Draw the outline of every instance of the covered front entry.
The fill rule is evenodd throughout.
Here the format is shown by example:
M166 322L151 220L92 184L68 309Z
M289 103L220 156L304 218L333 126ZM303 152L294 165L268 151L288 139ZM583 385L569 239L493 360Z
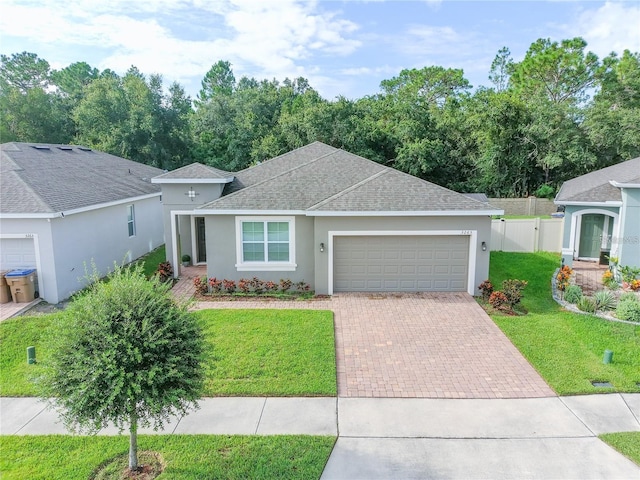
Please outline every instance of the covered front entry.
M333 268L334 269L334 292L408 292L431 291L467 291L469 275L469 247L470 237L466 235L436 235L430 236L406 235L381 235L379 236L336 236L334 242Z
M581 215L578 258L583 259L599 259L601 251L609 251L611 247L611 242L613 227L613 219L607 215L590 213Z

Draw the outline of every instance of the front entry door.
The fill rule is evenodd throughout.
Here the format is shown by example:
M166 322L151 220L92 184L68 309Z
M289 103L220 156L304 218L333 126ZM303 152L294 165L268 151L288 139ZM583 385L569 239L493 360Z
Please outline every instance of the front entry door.
M205 228L205 224L204 217L196 217L195 220L196 225L197 247L197 263L206 263L206 245Z
M583 258L599 258L602 244L602 239L604 227L604 215L600 214L586 214L582 216L580 236L579 244L578 257Z

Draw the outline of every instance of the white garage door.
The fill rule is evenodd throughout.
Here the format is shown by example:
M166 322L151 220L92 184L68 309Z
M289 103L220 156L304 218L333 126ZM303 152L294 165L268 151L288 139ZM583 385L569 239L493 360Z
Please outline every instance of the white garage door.
M458 291L467 291L469 264L469 236L336 236L334 240L334 292L377 292Z
M33 239L29 238L4 238L0 240L0 270L9 270L21 268L36 268L36 263L35 248Z

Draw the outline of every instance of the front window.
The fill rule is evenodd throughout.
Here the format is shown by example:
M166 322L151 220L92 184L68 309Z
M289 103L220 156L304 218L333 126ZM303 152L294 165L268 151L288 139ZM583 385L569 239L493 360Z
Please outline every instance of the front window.
M245 218L238 218L236 227L238 242L238 261L237 265L238 270L294 270L295 266L293 242L294 234L294 223L292 217L277 217L257 218L247 217Z
M128 208L128 231L129 237L131 237L135 236L136 231L135 224L135 216L134 205L129 205Z

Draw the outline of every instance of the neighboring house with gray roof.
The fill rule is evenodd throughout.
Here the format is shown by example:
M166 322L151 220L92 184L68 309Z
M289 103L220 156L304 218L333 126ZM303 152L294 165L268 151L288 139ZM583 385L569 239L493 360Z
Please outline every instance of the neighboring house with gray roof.
M460 291L477 294L477 286L488 277L491 216L503 212L471 198L318 141L233 174L201 166L190 166L156 177L151 181L162 185L167 229L167 258L176 266L182 254L187 253L198 263L207 264L207 276L235 280L254 277L277 282L282 278L309 283L317 294L333 294L337 292Z
M617 257L621 265L640 266L640 157L586 174L565 182L555 198L555 203L565 207L565 220L562 255L565 264L570 265L574 259L597 261L606 256Z
M13 142L0 145L0 269L37 268L38 294L49 303L58 303L86 285L84 268L91 270L93 261L99 273L104 274L117 263L129 262L149 252L164 243L162 219L161 188L151 183L151 178L161 174L162 170L81 146L21 143Z

